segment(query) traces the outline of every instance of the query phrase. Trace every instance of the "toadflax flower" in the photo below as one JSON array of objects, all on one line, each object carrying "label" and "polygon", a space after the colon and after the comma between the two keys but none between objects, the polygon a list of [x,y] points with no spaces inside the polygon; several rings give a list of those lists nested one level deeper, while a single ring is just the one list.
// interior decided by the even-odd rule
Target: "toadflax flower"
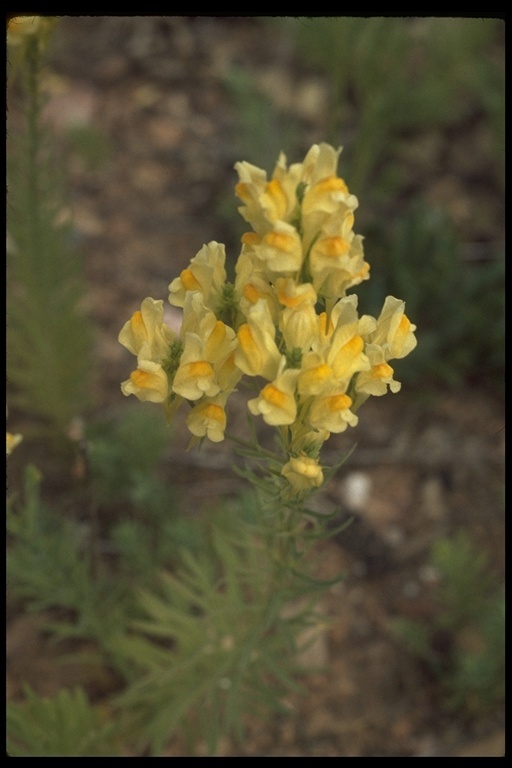
[{"label": "toadflax flower", "polygon": [[163,322],[162,302],[147,298],[122,329],[118,339],[137,359],[137,368],[122,385],[123,394],[135,394],[139,399],[162,403],[169,419],[183,401],[191,405],[186,422],[194,440],[223,441],[226,432],[228,400],[242,378],[252,379],[257,395],[247,401],[248,412],[278,429],[285,457],[282,473],[293,495],[318,486],[324,480],[318,457],[323,443],[334,433],[339,433],[358,423],[356,412],[366,398],[400,390],[389,361],[407,356],[416,346],[415,327],[406,316],[404,302],[388,295],[378,318],[358,314],[357,297],[348,291],[370,278],[370,266],[365,259],[362,236],[353,231],[358,202],[336,170],[341,151],[323,142],[312,146],[301,162],[288,165],[285,154],[281,153],[269,178],[266,172],[245,161],[235,164],[239,179],[234,191],[241,201],[240,214],[252,229],[243,234],[240,253],[234,267],[233,283],[227,276],[225,246],[214,241],[205,244],[169,286],[169,304],[183,308],[183,318],[179,335],[174,334]]},{"label": "toadflax flower", "polygon": [[142,401],[147,401],[157,403],[164,403],[169,395],[169,386],[168,377],[163,365],[169,356],[177,338],[175,333],[163,322],[163,301],[147,298],[142,302],[141,309],[135,312],[122,328],[118,338],[121,344],[137,357],[137,369],[131,373],[129,379],[121,384],[122,393],[126,395],[134,394]]},{"label": "toadflax flower", "polygon": [[6,432],[6,455],[9,456],[13,451],[23,440],[23,436],[19,433],[13,434],[9,432]]},{"label": "toadflax flower", "polygon": [[321,486],[323,482],[323,472],[317,459],[302,454],[291,458],[284,466],[281,473],[288,481],[294,493],[299,495],[310,490]]}]

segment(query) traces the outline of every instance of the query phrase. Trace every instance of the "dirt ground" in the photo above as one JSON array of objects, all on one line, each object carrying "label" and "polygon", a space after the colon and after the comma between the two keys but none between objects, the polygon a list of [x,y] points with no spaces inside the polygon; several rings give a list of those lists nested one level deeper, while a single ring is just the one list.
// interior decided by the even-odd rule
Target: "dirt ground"
[{"label": "dirt ground", "polygon": [[[296,716],[251,724],[242,751],[228,742],[222,744],[222,755],[333,756],[501,756],[504,752],[504,717],[501,707],[473,720],[445,714],[439,708],[439,682],[413,657],[407,655],[391,629],[395,617],[430,621],[433,617],[436,576],[428,562],[431,543],[463,526],[488,553],[497,580],[504,580],[504,420],[502,399],[474,384],[462,391],[430,393],[428,398],[406,391],[367,402],[354,435],[333,437],[325,448],[333,458],[357,441],[356,450],[336,478],[330,481],[315,502],[325,508],[342,508],[355,514],[357,527],[325,548],[324,569],[327,576],[344,570],[347,578],[326,595],[323,607],[333,622],[312,646],[312,659],[329,670],[306,681],[308,695],[291,699]],[[131,361],[116,339],[121,326],[146,296],[166,299],[168,284],[208,240],[215,239],[237,248],[223,210],[236,180],[233,164],[242,158],[236,155],[236,115],[226,91],[226,71],[235,66],[247,66],[281,111],[295,110],[303,127],[304,147],[323,139],[327,93],[321,78],[300,69],[288,44],[273,34],[262,35],[258,20],[238,18],[64,17],[56,37],[46,87],[50,98],[45,113],[64,143],[71,127],[95,129],[108,140],[108,160],[94,167],[77,154],[70,168],[70,190],[77,242],[85,257],[88,310],[96,331],[95,376],[98,413],[107,414],[125,405],[118,385],[129,373]],[[42,692],[52,693],[67,681],[56,664],[56,652],[40,633],[37,618],[13,615],[8,624],[8,679],[10,695],[16,695],[24,678]],[[187,440],[178,435],[174,443],[170,474],[189,495],[191,505],[238,488],[229,473],[229,450],[207,449],[200,456],[180,452]],[[455,180],[442,163],[424,161],[423,191],[449,208],[459,228],[467,231],[468,242],[483,235],[473,214],[481,202],[474,190]],[[495,227],[501,200],[487,200],[489,227]],[[99,699],[110,683],[86,680]],[[169,744],[169,755],[180,754],[181,744]],[[468,144],[478,136],[468,133]]]}]

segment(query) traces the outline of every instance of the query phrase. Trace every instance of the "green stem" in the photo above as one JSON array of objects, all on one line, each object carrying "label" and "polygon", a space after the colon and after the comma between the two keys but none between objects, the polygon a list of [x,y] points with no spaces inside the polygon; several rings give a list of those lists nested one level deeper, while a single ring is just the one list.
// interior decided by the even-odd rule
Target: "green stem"
[{"label": "green stem", "polygon": [[225,431],[225,438],[230,440],[241,447],[261,454],[263,458],[268,458],[279,462],[283,462],[283,457],[274,452],[264,448],[258,444],[251,443]]},{"label": "green stem", "polygon": [[39,70],[40,60],[38,40],[34,38],[28,42],[26,52],[27,74],[26,85],[28,106],[27,111],[27,148],[26,169],[27,191],[27,209],[30,213],[28,220],[28,228],[31,253],[36,253],[40,239],[40,192],[38,156],[39,150],[40,95],[39,86]]}]

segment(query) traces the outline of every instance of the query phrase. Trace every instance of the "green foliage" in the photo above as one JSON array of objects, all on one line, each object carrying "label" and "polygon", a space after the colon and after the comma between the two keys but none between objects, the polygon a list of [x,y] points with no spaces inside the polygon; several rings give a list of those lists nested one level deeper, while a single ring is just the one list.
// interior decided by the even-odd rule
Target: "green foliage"
[{"label": "green foliage", "polygon": [[86,428],[87,456],[94,483],[96,495],[100,504],[111,504],[114,500],[136,504],[143,508],[149,506],[151,510],[160,503],[168,504],[172,496],[168,490],[166,499],[161,499],[161,488],[154,493],[157,480],[155,471],[165,449],[169,444],[169,433],[164,421],[151,409],[142,404],[137,408],[125,408],[119,418],[90,423]]},{"label": "green foliage", "polygon": [[[293,543],[294,531],[282,529],[272,547],[269,529],[263,532],[253,493],[198,523],[194,548],[178,546],[170,528],[158,527],[155,543],[150,527],[137,520],[124,520],[113,527],[110,542],[118,545],[114,569],[90,539],[76,524],[50,512],[41,499],[40,474],[33,466],[26,469],[23,498],[10,502],[7,515],[8,545],[7,574],[9,598],[22,601],[30,611],[60,610],[55,619],[45,621],[45,630],[57,638],[88,638],[94,640],[106,663],[123,675],[127,686],[115,705],[127,739],[157,755],[176,732],[189,736],[191,752],[202,742],[213,755],[220,737],[227,734],[242,739],[244,718],[248,714],[267,717],[269,709],[285,712],[284,696],[298,687],[296,676],[303,671],[296,656],[308,641],[302,630],[318,625],[319,618],[314,607],[318,591],[325,587],[275,559]],[[38,700],[27,691],[25,704],[13,709],[12,740],[20,754],[51,750],[58,754],[69,749],[65,740],[74,723],[63,724],[62,742],[41,743],[39,731],[32,728],[32,720],[45,722]],[[82,745],[95,755],[95,743],[87,740],[87,725],[70,705],[70,717],[83,725],[84,742],[77,741],[75,755],[81,754]],[[304,534],[306,545],[290,559],[304,559],[317,536]],[[117,435],[126,434],[127,424],[121,424]],[[273,525],[266,512],[262,525]],[[145,456],[147,471],[152,462]]]},{"label": "green foliage", "polygon": [[248,71],[240,67],[232,67],[226,75],[225,86],[236,108],[236,118],[235,141],[236,157],[245,157],[248,162],[257,163],[268,170],[272,169],[282,148],[286,146],[291,153],[298,144],[298,126],[292,119],[286,117],[276,109],[271,98],[259,88],[253,75]]},{"label": "green foliage", "polygon": [[7,751],[9,756],[60,757],[119,756],[119,751],[114,741],[115,724],[111,722],[104,722],[104,716],[98,709],[90,704],[84,691],[80,687],[73,690],[62,689],[55,697],[46,699],[38,696],[29,686],[24,686],[25,701],[21,703],[7,703]]},{"label": "green foliage", "polygon": [[[339,18],[300,18],[286,21],[286,28],[295,38],[297,49],[307,62],[325,74],[330,85],[331,97],[328,140],[346,145],[346,158],[353,191],[360,196],[383,160],[390,155],[397,140],[407,132],[455,122],[465,114],[471,101],[477,101],[487,113],[496,129],[498,143],[503,138],[503,110],[504,70],[502,64],[488,55],[491,44],[501,31],[496,19],[427,19],[374,17],[368,18],[343,17]],[[356,143],[343,139],[348,128],[358,137]]]},{"label": "green foliage", "polygon": [[427,664],[440,681],[444,689],[443,706],[448,711],[473,716],[478,716],[501,704],[504,699],[505,659],[505,613],[504,592],[490,574],[488,559],[484,552],[477,550],[465,533],[461,532],[451,539],[441,539],[433,546],[431,562],[441,575],[436,594],[437,610],[428,624],[400,618],[395,621],[396,635],[404,640],[409,650]]},{"label": "green foliage", "polygon": [[418,346],[407,366],[395,365],[399,380],[419,381],[457,386],[464,381],[476,380],[500,384],[504,374],[504,346],[505,304],[504,281],[505,264],[502,252],[490,253],[491,258],[481,261],[464,261],[461,256],[461,248],[453,227],[442,211],[419,202],[412,205],[387,232],[380,230],[367,233],[375,246],[372,250],[372,279],[360,293],[365,312],[378,313],[386,295],[407,295],[407,315],[417,326]]},{"label": "green foliage", "polygon": [[54,141],[42,124],[41,115],[42,110],[40,80],[42,61],[37,39],[27,42],[25,59],[21,64],[22,81],[21,102],[22,124],[18,126],[9,125],[7,176],[8,186],[7,228],[8,238],[7,359],[10,404],[39,419],[42,427],[62,433],[75,415],[82,413],[87,406],[90,381],[90,333],[80,308],[84,295],[84,291],[79,260],[71,244],[71,232],[59,159]]},{"label": "green foliage", "polygon": [[52,515],[40,497],[40,474],[35,467],[30,466],[26,469],[23,501],[8,505],[7,514],[8,551],[7,556],[7,576],[8,596],[14,600],[22,600],[30,611],[40,611],[55,607],[67,609],[70,613],[69,620],[47,626],[60,636],[93,637],[104,647],[108,647],[111,638],[121,631],[125,621],[124,615],[129,597],[126,587],[121,581],[115,580],[103,569],[97,574],[93,573],[93,556],[88,539],[75,522]]},{"label": "green foliage", "polygon": [[171,562],[180,547],[195,548],[201,543],[197,525],[179,514],[177,489],[157,470],[169,442],[169,431],[159,414],[152,408],[140,404],[135,408],[125,408],[119,418],[90,424],[86,429],[87,455],[95,497],[104,520],[110,519],[109,537],[120,554],[116,565],[121,573],[130,578],[135,575],[144,581],[154,573],[155,568]]},{"label": "green foliage", "polygon": [[250,713],[262,716],[272,709],[284,710],[283,698],[286,692],[297,687],[295,676],[298,670],[297,651],[301,643],[301,629],[317,621],[309,602],[293,603],[307,592],[304,583],[291,580],[285,585],[276,585],[268,550],[257,536],[251,535],[249,526],[242,532],[233,522],[231,514],[217,518],[207,547],[196,556],[184,550],[176,573],[162,572],[159,589],[140,592],[139,604],[143,618],[134,622],[132,636],[126,636],[118,650],[141,672],[120,698],[119,704],[128,717],[131,732],[141,734],[155,757],[177,730],[192,737],[191,750],[203,742],[212,755],[222,734],[242,738],[244,716]]},{"label": "green foliage", "polygon": [[91,172],[98,171],[106,166],[111,155],[112,149],[106,136],[93,126],[85,125],[72,125],[67,131],[67,140],[73,152],[82,159],[86,169]]}]

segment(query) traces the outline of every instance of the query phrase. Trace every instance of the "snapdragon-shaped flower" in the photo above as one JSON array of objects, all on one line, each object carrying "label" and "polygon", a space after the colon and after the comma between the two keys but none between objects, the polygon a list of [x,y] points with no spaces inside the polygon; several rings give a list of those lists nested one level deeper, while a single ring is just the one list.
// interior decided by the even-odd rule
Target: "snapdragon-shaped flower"
[{"label": "snapdragon-shaped flower", "polygon": [[[213,397],[231,383],[230,378],[236,379],[239,373],[235,368],[232,356],[236,346],[235,331],[219,319],[202,304],[201,294],[193,291],[186,300],[183,324],[183,351],[172,384],[173,392],[188,400],[194,401],[204,396]],[[234,375],[231,378],[229,372],[230,367]]]},{"label": "snapdragon-shaped flower", "polygon": [[318,293],[327,298],[336,298],[344,295],[348,289],[369,278],[369,265],[364,259],[362,241],[362,237],[354,234],[352,230],[353,214],[348,212],[339,217],[333,217],[326,222],[323,229],[319,231],[310,251],[309,266],[313,284]]},{"label": "snapdragon-shaped flower", "polygon": [[148,297],[142,302],[141,309],[135,312],[122,328],[119,334],[118,341],[137,357],[137,369],[131,373],[129,379],[121,384],[123,394],[128,395],[133,394],[143,401],[158,403],[164,403],[169,395],[169,384],[168,377],[163,365],[170,355],[177,338],[176,334],[163,322],[163,301],[153,299]]},{"label": "snapdragon-shaped flower", "polygon": [[291,425],[295,421],[297,413],[297,404],[295,394],[295,389],[299,371],[294,369],[286,369],[286,359],[282,357],[278,373],[275,380],[265,386],[261,391],[258,397],[248,401],[248,408],[253,415],[262,415],[265,422],[272,426],[278,426]]},{"label": "snapdragon-shaped flower", "polygon": [[251,308],[262,298],[266,301],[272,317],[272,321],[277,324],[279,308],[278,300],[268,273],[263,262],[258,261],[251,243],[251,234],[259,241],[259,237],[254,233],[248,233],[242,240],[242,249],[235,268],[236,272],[234,291],[241,314],[247,317]]},{"label": "snapdragon-shaped flower", "polygon": [[14,450],[23,440],[23,436],[19,433],[14,434],[6,431],[6,455],[9,456]]},{"label": "snapdragon-shaped flower", "polygon": [[224,434],[227,423],[227,417],[225,409],[226,400],[228,396],[228,392],[223,392],[212,398],[206,397],[200,400],[192,409],[187,417],[186,422],[191,433],[197,438],[202,438],[206,437],[213,442],[221,442],[224,438]]},{"label": "snapdragon-shaped flower", "polygon": [[368,336],[368,342],[383,347],[385,360],[404,358],[418,345],[414,332],[416,328],[405,315],[405,302],[388,295],[385,301],[377,322],[375,331]]},{"label": "snapdragon-shaped flower", "polygon": [[383,308],[377,320],[375,329],[366,335],[366,349],[370,362],[370,369],[359,374],[355,382],[355,407],[359,408],[369,395],[381,396],[387,393],[388,389],[394,393],[398,392],[402,385],[393,378],[394,370],[389,364],[389,360],[403,358],[417,346],[417,340],[414,333],[416,326],[412,324],[404,313],[405,303],[389,295],[385,300]]},{"label": "snapdragon-shaped flower", "polygon": [[183,307],[188,292],[197,292],[201,293],[205,305],[214,311],[221,305],[224,285],[226,281],[225,258],[225,245],[213,241],[203,247],[191,261],[189,267],[183,270],[180,275],[169,284],[169,304],[176,306]]},{"label": "snapdragon-shaped flower", "polygon": [[317,297],[316,291],[310,283],[304,283],[300,284],[290,278],[277,278],[275,286],[279,303],[282,308],[279,314],[279,328],[282,332],[285,343],[288,350],[299,349],[305,352],[310,348],[316,336],[318,323],[315,308]]},{"label": "snapdragon-shaped flower", "polygon": [[250,376],[261,376],[270,381],[276,376],[281,360],[281,355],[275,341],[276,330],[266,299],[261,299],[247,311],[247,322],[241,325],[237,333],[238,344],[235,354],[235,363],[242,372]]},{"label": "snapdragon-shaped flower", "polygon": [[284,466],[281,473],[288,480],[294,495],[302,495],[322,485],[324,480],[322,469],[317,459],[302,455],[292,457]]},{"label": "snapdragon-shaped flower", "polygon": [[253,239],[252,247],[255,258],[261,262],[270,276],[283,275],[299,275],[303,262],[303,250],[300,236],[296,228],[284,221],[277,221],[272,228],[259,240]]},{"label": "snapdragon-shaped flower", "polygon": [[234,164],[239,176],[239,182],[235,188],[235,192],[244,204],[238,209],[243,218],[250,223],[254,230],[263,237],[273,226],[277,221],[290,221],[295,218],[298,204],[296,193],[297,188],[301,180],[302,164],[294,164],[288,169],[286,165],[286,156],[281,153],[270,181],[267,181],[267,174],[262,170],[246,162],[239,162]]},{"label": "snapdragon-shaped flower", "polygon": [[388,363],[385,358],[384,350],[381,346],[373,344],[367,344],[366,351],[370,364],[370,368],[360,373],[357,378],[355,388],[358,393],[362,393],[370,395],[379,396],[386,394],[388,387],[393,392],[397,392],[401,389],[401,384],[393,379],[393,369]]},{"label": "snapdragon-shaped flower", "polygon": [[314,145],[308,153],[304,161],[303,181],[306,185],[301,210],[301,223],[304,235],[304,247],[307,251],[318,234],[324,227],[329,220],[353,221],[353,212],[358,206],[358,201],[356,197],[350,194],[345,181],[337,176],[337,166],[341,149],[335,150],[330,145],[324,144]]}]

